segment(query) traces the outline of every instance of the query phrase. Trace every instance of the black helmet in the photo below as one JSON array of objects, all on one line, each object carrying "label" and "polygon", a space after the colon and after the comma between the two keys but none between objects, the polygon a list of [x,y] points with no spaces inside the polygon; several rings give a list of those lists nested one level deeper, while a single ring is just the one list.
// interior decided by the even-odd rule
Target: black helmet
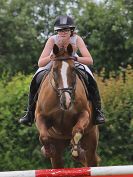
[{"label": "black helmet", "polygon": [[55,31],[61,29],[67,28],[71,28],[73,31],[75,28],[74,22],[72,18],[66,15],[64,16],[58,16],[55,21],[54,25],[54,29]]}]

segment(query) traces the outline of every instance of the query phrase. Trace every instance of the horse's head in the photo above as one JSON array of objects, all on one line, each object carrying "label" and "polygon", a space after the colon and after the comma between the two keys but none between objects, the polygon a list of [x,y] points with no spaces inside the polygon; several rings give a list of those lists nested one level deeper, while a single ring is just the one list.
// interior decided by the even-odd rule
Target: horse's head
[{"label": "horse's head", "polygon": [[54,57],[52,71],[53,72],[54,88],[57,92],[60,98],[60,103],[61,109],[65,110],[69,110],[71,107],[74,100],[75,89],[76,79],[75,66],[74,61],[74,57],[72,57],[72,55],[73,49],[71,44],[69,44],[66,50],[64,47],[63,49],[59,49],[57,45],[54,45],[53,50]]}]

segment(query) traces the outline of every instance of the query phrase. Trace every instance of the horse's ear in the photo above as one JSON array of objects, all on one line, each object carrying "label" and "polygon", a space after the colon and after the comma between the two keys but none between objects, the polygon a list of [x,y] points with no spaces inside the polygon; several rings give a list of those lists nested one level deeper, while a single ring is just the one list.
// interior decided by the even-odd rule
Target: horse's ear
[{"label": "horse's ear", "polygon": [[70,56],[71,56],[73,52],[73,48],[71,44],[70,43],[67,47],[67,51]]},{"label": "horse's ear", "polygon": [[54,43],[53,52],[56,56],[59,52],[59,47],[55,44]]}]

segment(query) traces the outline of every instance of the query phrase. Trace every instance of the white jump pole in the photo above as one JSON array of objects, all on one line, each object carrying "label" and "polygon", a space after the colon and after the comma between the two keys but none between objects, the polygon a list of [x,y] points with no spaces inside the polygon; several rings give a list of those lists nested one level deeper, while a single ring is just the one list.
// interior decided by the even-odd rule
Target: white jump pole
[{"label": "white jump pole", "polygon": [[56,169],[38,170],[20,171],[14,171],[4,172],[0,172],[0,177],[85,177],[89,176],[102,177],[110,177],[108,176],[116,177],[120,176],[119,177],[125,176],[123,177],[133,177],[133,165],[127,165],[125,166],[112,166],[98,167],[94,167],[76,168],[72,168]]}]

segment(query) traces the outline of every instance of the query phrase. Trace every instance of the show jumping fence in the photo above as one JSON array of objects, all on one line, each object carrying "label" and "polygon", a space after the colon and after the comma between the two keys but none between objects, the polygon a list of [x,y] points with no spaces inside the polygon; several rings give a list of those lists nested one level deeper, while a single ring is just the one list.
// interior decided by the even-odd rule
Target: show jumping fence
[{"label": "show jumping fence", "polygon": [[14,171],[4,172],[0,172],[0,177],[87,177],[91,176],[98,177],[133,177],[133,165],[129,165],[125,166],[117,166],[99,167],[94,167],[76,168],[72,168],[56,169],[38,170],[20,171]]}]

